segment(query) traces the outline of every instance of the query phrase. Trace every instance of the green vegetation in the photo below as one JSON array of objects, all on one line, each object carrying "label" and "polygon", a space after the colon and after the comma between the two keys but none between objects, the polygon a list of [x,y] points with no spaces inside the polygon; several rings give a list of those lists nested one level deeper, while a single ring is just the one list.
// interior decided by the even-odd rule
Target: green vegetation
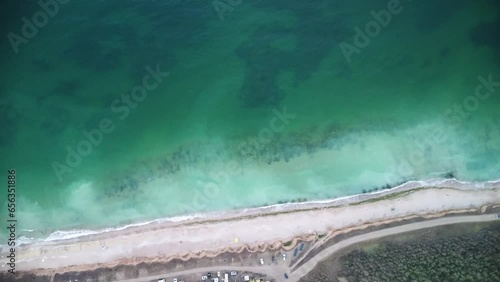
[{"label": "green vegetation", "polygon": [[302,282],[315,281],[338,281],[341,277],[349,281],[451,281],[455,282],[464,281],[500,281],[500,244],[500,224],[469,225],[462,225],[430,230],[418,234],[401,236],[365,244],[361,248],[350,251],[340,257],[332,257],[321,263],[310,273],[300,281]]}]

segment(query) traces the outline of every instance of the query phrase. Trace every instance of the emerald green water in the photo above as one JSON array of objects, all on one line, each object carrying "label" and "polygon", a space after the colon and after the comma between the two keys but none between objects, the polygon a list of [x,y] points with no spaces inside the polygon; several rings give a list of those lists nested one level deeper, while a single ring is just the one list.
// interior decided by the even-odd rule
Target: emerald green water
[{"label": "emerald green water", "polygon": [[[354,46],[355,26],[362,28],[374,18],[369,11],[387,9],[387,1],[264,1],[244,1],[224,13],[222,21],[211,1],[71,1],[61,6],[59,11],[27,44],[19,44],[17,55],[7,37],[2,42],[2,75],[0,79],[0,112],[2,124],[0,171],[16,168],[18,178],[17,199],[19,227],[36,230],[26,236],[45,237],[55,230],[107,227],[171,216],[262,205],[305,198],[309,200],[338,197],[360,193],[364,189],[393,185],[412,179],[422,180],[447,176],[471,182],[500,179],[500,91],[499,50],[500,10],[496,1],[418,1],[401,1],[400,10],[370,43],[346,60],[339,45],[342,41]],[[102,120],[110,118],[114,129],[73,167],[66,162],[68,146],[74,150],[87,139],[81,132],[98,129]],[[158,66],[167,76],[141,101],[128,106],[120,97],[143,83],[147,65],[153,69]],[[34,2],[21,8],[15,3],[5,13],[11,19],[2,31],[21,35],[22,17],[31,18],[41,8]],[[480,76],[494,81],[494,86],[482,86],[479,99],[475,91],[481,82]],[[285,109],[292,116],[283,123],[275,114]],[[112,104],[131,110],[125,118]]]}]

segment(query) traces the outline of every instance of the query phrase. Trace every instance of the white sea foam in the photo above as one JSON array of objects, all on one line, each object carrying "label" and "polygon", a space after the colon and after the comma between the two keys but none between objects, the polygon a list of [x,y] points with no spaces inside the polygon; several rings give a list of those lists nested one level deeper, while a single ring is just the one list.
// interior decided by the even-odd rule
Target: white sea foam
[{"label": "white sea foam", "polygon": [[44,241],[49,241],[64,240],[71,239],[83,236],[93,235],[103,233],[114,231],[118,231],[126,229],[132,227],[137,227],[151,224],[155,223],[172,222],[178,222],[190,220],[205,217],[201,214],[195,214],[193,215],[187,215],[179,216],[168,218],[162,218],[149,221],[130,224],[114,228],[108,228],[97,230],[92,230],[84,229],[78,230],[56,231],[50,234]]},{"label": "white sea foam", "polygon": [[38,240],[34,238],[33,237],[29,238],[25,236],[21,236],[17,238],[16,243],[18,245],[29,244],[37,241],[41,241],[41,239],[38,239]]},{"label": "white sea foam", "polygon": [[[18,244],[27,244],[42,241],[53,241],[73,239],[84,236],[92,235],[114,231],[120,231],[131,227],[135,227],[158,223],[187,221],[196,219],[207,218],[216,218],[225,214],[245,214],[251,212],[257,212],[266,209],[274,211],[278,211],[288,208],[314,204],[329,204],[337,202],[341,202],[347,200],[356,200],[359,196],[366,195],[372,195],[400,190],[407,190],[419,187],[433,186],[442,187],[441,186],[462,188],[466,185],[475,189],[491,187],[500,184],[500,180],[495,180],[480,182],[472,182],[462,181],[455,179],[447,179],[437,178],[423,181],[409,181],[389,189],[383,189],[369,193],[352,195],[330,199],[309,201],[294,203],[287,203],[251,208],[245,208],[235,211],[212,212],[183,215],[179,216],[163,218],[142,222],[130,224],[114,228],[108,228],[96,230],[83,229],[77,230],[56,231],[50,234],[47,238],[43,240],[22,236],[18,238]],[[26,229],[25,232],[33,232],[36,230]]]},{"label": "white sea foam", "polygon": [[70,230],[66,231],[56,231],[50,234],[49,237],[44,240],[45,241],[53,241],[57,240],[70,239],[82,236],[91,235],[101,233],[100,231],[84,230]]}]

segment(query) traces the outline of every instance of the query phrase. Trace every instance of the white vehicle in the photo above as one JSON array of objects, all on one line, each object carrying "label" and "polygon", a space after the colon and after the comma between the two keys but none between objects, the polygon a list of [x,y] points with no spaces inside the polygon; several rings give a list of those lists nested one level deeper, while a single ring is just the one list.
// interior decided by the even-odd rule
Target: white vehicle
[{"label": "white vehicle", "polygon": [[217,274],[218,277],[220,277],[220,271],[218,271]]},{"label": "white vehicle", "polygon": [[286,259],[286,255],[284,252],[282,255],[282,260],[285,261]]},{"label": "white vehicle", "polygon": [[261,257],[260,262],[260,264],[263,265],[264,263],[263,259]]},{"label": "white vehicle", "polygon": [[206,281],[208,277],[207,276],[203,276],[200,278],[204,281]]},{"label": "white vehicle", "polygon": [[173,282],[177,282],[177,278],[175,278],[174,277]]},{"label": "white vehicle", "polygon": [[165,282],[165,279],[159,279],[158,282]]}]

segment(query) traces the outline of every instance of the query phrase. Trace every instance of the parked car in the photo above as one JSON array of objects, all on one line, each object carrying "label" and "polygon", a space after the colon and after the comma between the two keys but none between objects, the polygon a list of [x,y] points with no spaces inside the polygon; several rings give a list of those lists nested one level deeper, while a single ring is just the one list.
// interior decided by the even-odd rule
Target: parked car
[{"label": "parked car", "polygon": [[174,277],[173,282],[178,282],[177,278],[175,278]]},{"label": "parked car", "polygon": [[301,243],[299,250],[302,251],[303,251],[305,245],[303,244],[305,243]]},{"label": "parked car", "polygon": [[284,252],[282,255],[282,260],[285,261],[286,260],[286,256],[287,256]]},{"label": "parked car", "polygon": [[297,247],[294,251],[293,255],[296,256],[297,256],[298,250],[298,249]]},{"label": "parked car", "polygon": [[497,213],[496,218],[500,219],[500,214],[498,214]]},{"label": "parked car", "polygon": [[274,264],[275,260],[275,256],[272,256],[272,261]]},{"label": "parked car", "polygon": [[263,259],[261,257],[260,259],[260,264],[263,265],[264,263]]},{"label": "parked car", "polygon": [[209,272],[208,271],[207,277],[210,278],[211,277],[211,273]]},{"label": "parked car", "polygon": [[288,279],[288,274],[286,272],[284,275],[285,279]]},{"label": "parked car", "polygon": [[217,273],[218,278],[219,276],[220,278],[220,274],[221,274],[219,270]]}]

